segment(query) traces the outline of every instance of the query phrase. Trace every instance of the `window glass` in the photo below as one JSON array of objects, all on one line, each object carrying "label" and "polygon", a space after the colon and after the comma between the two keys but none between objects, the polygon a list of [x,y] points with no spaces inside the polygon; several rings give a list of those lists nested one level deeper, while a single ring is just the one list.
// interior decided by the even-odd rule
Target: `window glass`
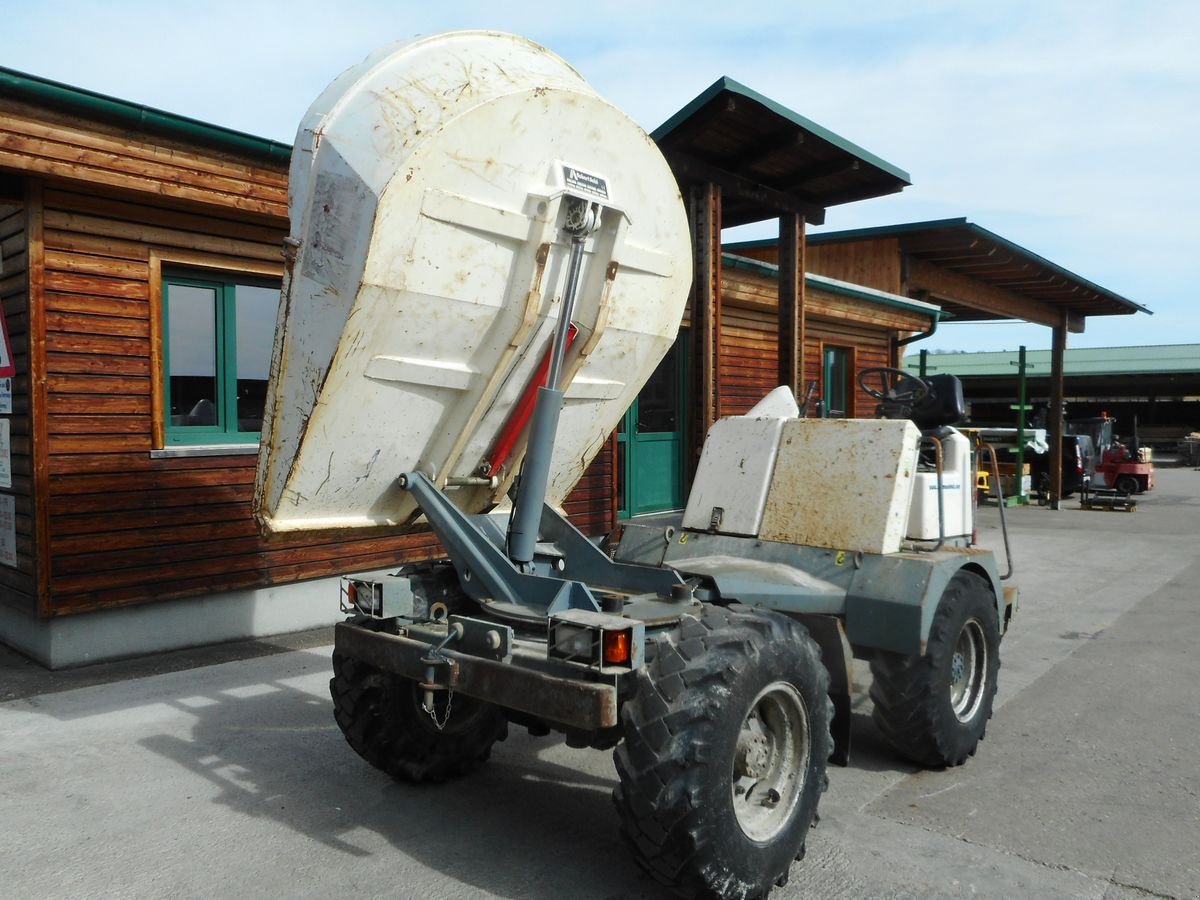
[{"label": "window glass", "polygon": [[679,412],[679,345],[676,341],[638,394],[637,407],[637,430],[639,434],[654,433],[671,433],[676,431]]},{"label": "window glass", "polygon": [[278,285],[238,276],[225,277],[205,271],[194,275],[177,271],[163,276],[166,415],[165,437],[168,444],[245,443],[256,441],[261,432],[279,291]]},{"label": "window glass", "polygon": [[238,430],[242,432],[261,432],[272,349],[275,320],[280,293],[278,289],[240,284],[235,287],[236,385]]},{"label": "window glass", "polygon": [[849,351],[841,347],[826,347],[824,353],[824,365],[825,387],[823,394],[825,416],[831,418],[842,418],[847,416],[848,403]]},{"label": "window glass", "polygon": [[172,283],[167,290],[168,349],[167,353],[169,410],[170,424],[177,426],[215,426],[218,421],[220,399],[217,362],[217,311],[219,296],[216,288]]}]

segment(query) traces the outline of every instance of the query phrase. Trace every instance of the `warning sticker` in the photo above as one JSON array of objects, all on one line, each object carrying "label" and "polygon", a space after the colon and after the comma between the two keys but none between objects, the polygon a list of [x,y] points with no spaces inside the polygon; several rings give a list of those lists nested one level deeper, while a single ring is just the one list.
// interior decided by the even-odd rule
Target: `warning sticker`
[{"label": "warning sticker", "polygon": [[563,175],[565,186],[568,191],[605,200],[609,199],[606,181],[603,177],[563,164]]},{"label": "warning sticker", "polygon": [[7,488],[12,488],[11,445],[10,419],[0,417],[0,487]]},{"label": "warning sticker", "polygon": [[11,566],[17,566],[15,516],[15,499],[12,495],[0,494],[0,564]]}]

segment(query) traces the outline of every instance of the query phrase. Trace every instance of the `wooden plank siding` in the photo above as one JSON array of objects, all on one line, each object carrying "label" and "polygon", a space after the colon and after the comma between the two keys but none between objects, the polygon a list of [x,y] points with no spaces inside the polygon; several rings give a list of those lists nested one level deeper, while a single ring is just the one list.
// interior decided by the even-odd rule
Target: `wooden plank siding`
[{"label": "wooden plank siding", "polygon": [[[723,297],[720,353],[721,415],[742,415],[778,383],[778,362],[777,284],[773,278],[742,270],[726,269],[723,275]],[[815,380],[818,386],[812,402],[823,400],[822,350],[827,345],[852,349],[854,371],[869,367],[890,365],[891,340],[894,333],[922,330],[928,323],[919,315],[809,287],[805,295],[806,315],[803,376],[805,386]],[[867,418],[874,415],[875,401],[856,387],[849,414]]]},{"label": "wooden plank siding", "polygon": [[720,403],[719,416],[742,415],[778,384],[778,318],[765,310],[724,305],[721,312],[718,376],[720,380]]},{"label": "wooden plank siding", "polygon": [[899,295],[905,294],[901,261],[903,257],[896,236],[871,240],[825,244],[814,242],[808,243],[806,263],[809,272]]},{"label": "wooden plank siding", "polygon": [[855,378],[850,407],[846,412],[848,417],[873,418],[877,401],[861,390],[857,383],[857,372],[865,368],[890,365],[890,333],[867,325],[857,325],[834,319],[810,317],[806,335],[805,370],[806,384],[816,380],[817,389],[812,402],[822,400],[824,388],[823,369],[824,350],[827,345],[851,349],[851,370]]},{"label": "wooden plank siding", "polygon": [[31,612],[37,607],[37,560],[35,540],[36,525],[33,474],[30,386],[29,223],[23,183],[6,180],[0,187],[0,298],[17,374],[12,383],[12,413],[4,416],[9,420],[12,486],[0,490],[14,498],[16,555],[16,566],[0,565],[0,602],[15,608]]},{"label": "wooden plank siding", "polygon": [[[256,458],[253,454],[210,457],[154,458],[157,347],[153,324],[159,292],[154,282],[156,260],[205,262],[261,273],[269,262],[279,265],[284,226],[248,224],[228,214],[175,209],[168,200],[135,200],[99,189],[52,183],[45,188],[43,213],[46,400],[44,415],[47,447],[49,580],[45,613],[54,614],[225,590],[261,587],[437,555],[441,552],[425,528],[402,535],[265,538],[259,534],[250,510]],[[613,527],[611,453],[602,452],[565,505],[576,525],[587,534],[601,533]]]},{"label": "wooden plank siding", "polygon": [[211,207],[238,212],[266,221],[287,219],[287,173],[282,166],[191,146],[158,136],[141,135],[99,121],[84,121],[78,117],[2,97],[0,101],[0,166],[55,181],[118,189],[174,200],[174,206]]},{"label": "wooden plank siding", "polygon": [[[287,164],[276,158],[144,132],[0,97],[0,237],[5,263],[0,290],[17,364],[12,432],[19,566],[0,568],[1,593],[50,616],[120,605],[283,584],[438,555],[440,550],[426,528],[398,534],[262,536],[251,510],[255,455],[159,457],[151,452],[162,446],[161,267],[170,264],[263,274],[282,271],[281,243],[287,229]],[[744,413],[778,382],[778,284],[770,277],[721,265],[718,226],[710,228],[714,303],[711,392],[717,399],[716,416]],[[806,288],[803,380],[820,382],[822,346],[853,347],[855,366],[886,365],[893,334],[922,330],[928,323],[915,313]],[[602,534],[616,525],[616,443],[611,437],[564,505],[573,522],[588,535]],[[808,245],[807,269],[900,294],[899,256],[894,246],[850,260],[836,248]],[[8,197],[4,172],[20,172],[21,197]],[[874,402],[858,395],[853,411],[870,416]],[[707,197],[706,215],[720,219],[718,194]]]}]

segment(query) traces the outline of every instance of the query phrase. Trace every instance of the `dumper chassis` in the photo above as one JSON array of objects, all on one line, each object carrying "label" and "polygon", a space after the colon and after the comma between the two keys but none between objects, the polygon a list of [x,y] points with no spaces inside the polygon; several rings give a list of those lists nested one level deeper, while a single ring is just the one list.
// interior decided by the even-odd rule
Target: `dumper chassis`
[{"label": "dumper chassis", "polygon": [[962,414],[961,384],[890,369],[863,370],[859,384],[880,402],[875,420],[806,420],[787,387],[773,392],[746,415],[721,419],[709,430],[685,513],[678,524],[627,523],[598,544],[576,530],[558,507],[674,340],[691,282],[687,219],[675,180],[653,141],[547,50],[510,35],[466,31],[382,49],[337,80],[313,106],[296,139],[289,182],[292,225],[255,490],[255,513],[268,532],[406,528],[422,516],[445,552],[441,559],[343,576],[331,685],[336,720],[352,749],[375,768],[409,782],[442,782],[470,773],[514,725],[536,734],[561,733],[569,746],[612,749],[619,782],[613,794],[622,833],[643,869],[684,897],[764,899],[803,855],[832,763],[849,762],[854,659],[870,661],[875,722],[900,755],[924,766],[957,766],[975,752],[993,710],[1002,635],[1017,603],[992,554],[974,545],[974,471],[966,439],[951,427]]},{"label": "dumper chassis", "polygon": [[[1001,590],[991,554],[965,547],[882,555],[844,553],[665,527],[627,525],[617,541],[597,548],[550,508],[544,506],[534,567],[545,574],[523,574],[505,560],[494,516],[464,517],[417,473],[406,478],[452,555],[449,560],[345,577],[343,604],[352,617],[337,626],[331,691],[337,720],[353,749],[374,766],[403,780],[436,782],[464,774],[484,762],[511,722],[536,734],[562,732],[570,746],[613,749],[619,784],[613,794],[622,830],[640,866],[685,897],[760,897],[787,881],[792,861],[801,858],[827,781],[826,763],[849,761],[852,657],[870,660],[874,721],[900,756],[927,767],[957,766],[974,754],[993,711],[1001,638],[1016,592]],[[724,556],[792,558],[799,569],[842,580],[847,590],[839,599],[795,590],[768,604],[778,585],[733,574],[753,603],[722,593],[722,574],[691,575],[688,564],[707,543]],[[494,599],[508,591],[479,585],[491,576],[555,599],[536,612]],[[592,609],[567,604],[585,595],[596,600]]]}]

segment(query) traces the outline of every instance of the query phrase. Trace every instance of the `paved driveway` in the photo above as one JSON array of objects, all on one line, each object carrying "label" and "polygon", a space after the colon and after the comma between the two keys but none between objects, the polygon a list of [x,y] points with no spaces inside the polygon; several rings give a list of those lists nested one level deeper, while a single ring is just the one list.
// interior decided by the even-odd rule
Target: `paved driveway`
[{"label": "paved driveway", "polygon": [[[633,865],[619,840],[610,795],[614,780],[609,752],[569,750],[556,739],[514,734],[477,774],[442,788],[397,785],[357,760],[332,723],[327,692],[329,647],[325,646],[144,675],[163,665],[113,669],[121,678],[47,674],[19,699],[0,704],[0,898],[182,897],[659,898],[666,896]],[[917,898],[1200,898],[1200,653],[1199,471],[1164,468],[1157,489],[1134,514],[1029,508],[1009,513],[1023,606],[1005,642],[997,711],[978,756],[954,771],[921,772],[894,759],[873,731],[864,689],[856,708],[855,756],[849,768],[834,768],[807,860],[793,868],[791,884],[772,897]],[[984,510],[985,536],[997,545],[996,510]],[[62,690],[74,677],[103,682]]]}]

